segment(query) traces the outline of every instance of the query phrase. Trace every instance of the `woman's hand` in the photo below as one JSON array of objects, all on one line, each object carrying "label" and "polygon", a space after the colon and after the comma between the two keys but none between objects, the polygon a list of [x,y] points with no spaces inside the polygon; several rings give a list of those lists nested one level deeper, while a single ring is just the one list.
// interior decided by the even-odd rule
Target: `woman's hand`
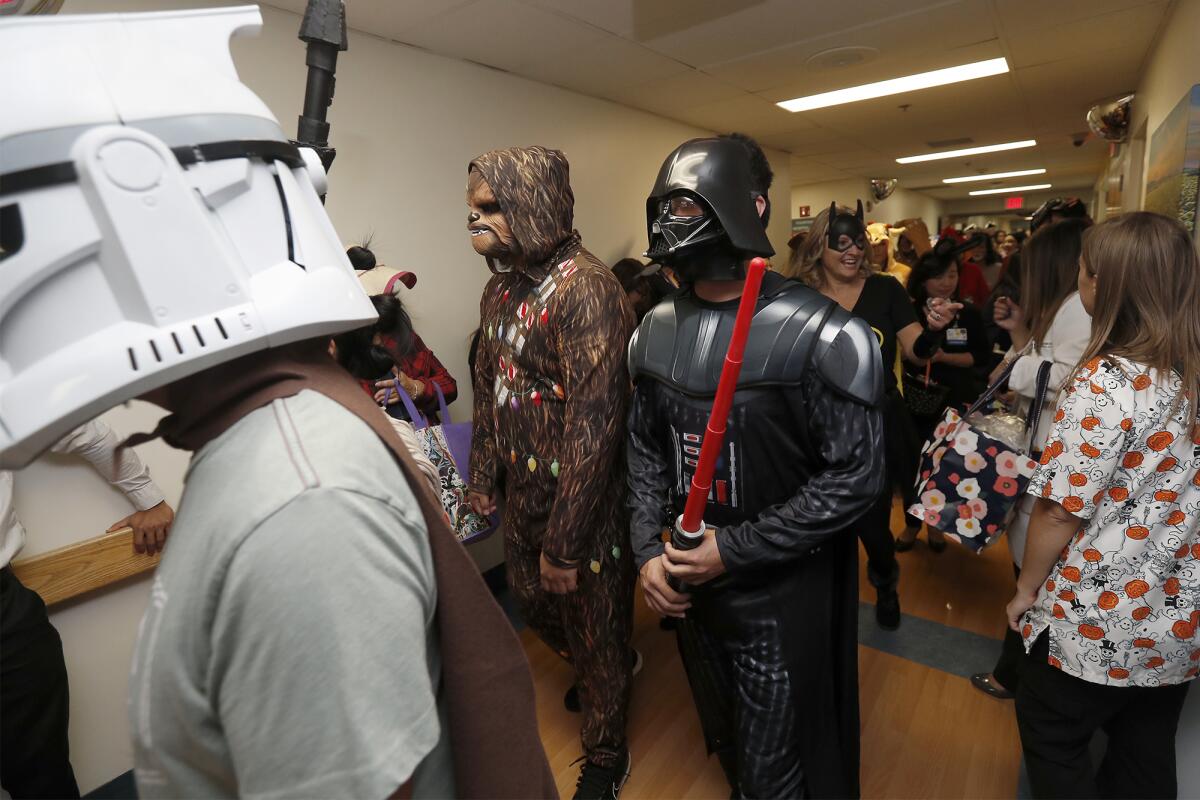
[{"label": "woman's hand", "polygon": [[1025,319],[1023,309],[1008,297],[998,297],[994,305],[993,317],[997,326],[1010,333],[1019,328],[1025,328]]},{"label": "woman's hand", "polygon": [[964,304],[951,301],[945,298],[929,298],[924,310],[926,319],[926,325],[929,330],[936,332],[941,331],[948,327],[962,308]]},{"label": "woman's hand", "polygon": [[1035,604],[1037,597],[1037,592],[1026,592],[1018,585],[1017,592],[1007,606],[1006,611],[1009,627],[1015,632],[1021,632],[1021,617]]},{"label": "woman's hand", "polygon": [[374,397],[376,402],[385,405],[393,405],[400,401],[399,394],[396,390],[397,382],[408,393],[410,397],[415,399],[423,395],[426,387],[422,381],[411,378],[401,371],[393,368],[393,377],[375,382],[376,390]]}]

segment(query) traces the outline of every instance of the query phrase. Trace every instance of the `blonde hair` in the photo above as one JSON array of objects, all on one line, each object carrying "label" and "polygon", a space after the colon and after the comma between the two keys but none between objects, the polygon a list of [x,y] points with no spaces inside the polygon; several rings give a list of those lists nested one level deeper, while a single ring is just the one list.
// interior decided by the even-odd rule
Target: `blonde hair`
[{"label": "blonde hair", "polygon": [[1103,355],[1121,357],[1165,373],[1176,372],[1182,381],[1181,394],[1175,399],[1175,413],[1187,398],[1195,424],[1200,393],[1200,257],[1185,228],[1178,221],[1156,213],[1141,211],[1113,217],[1084,232],[1081,257],[1086,272],[1096,278],[1091,338],[1080,361],[1080,368]]},{"label": "blonde hair", "polygon": [[[791,253],[787,265],[780,273],[786,277],[798,280],[815,289],[820,290],[825,287],[826,277],[822,264],[822,257],[827,246],[830,211],[827,207],[816,216],[805,240],[802,245]],[[874,271],[870,264],[869,244],[868,249],[864,254],[859,273],[864,277],[871,275]],[[839,213],[854,214],[855,210],[839,205],[837,209]]]}]

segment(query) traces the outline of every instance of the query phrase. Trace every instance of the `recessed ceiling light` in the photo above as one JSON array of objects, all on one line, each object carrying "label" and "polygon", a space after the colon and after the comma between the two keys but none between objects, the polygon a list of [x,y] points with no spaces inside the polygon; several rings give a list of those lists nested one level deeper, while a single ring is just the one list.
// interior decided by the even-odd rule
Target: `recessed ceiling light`
[{"label": "recessed ceiling light", "polygon": [[974,196],[1016,192],[1021,191],[1032,191],[1052,188],[1052,183],[1000,188],[971,191],[968,195]]},{"label": "recessed ceiling light", "polygon": [[792,112],[797,112],[838,105],[944,85],[1007,73],[1009,69],[1006,58],[998,58],[871,83],[793,99],[776,103],[780,107]]},{"label": "recessed ceiling light", "polygon": [[905,164],[960,157],[1030,147],[1036,146],[1037,142],[1032,140],[1027,140],[947,151],[897,158],[897,163]]},{"label": "recessed ceiling light", "polygon": [[943,179],[943,183],[950,184],[1016,177],[1040,174],[1044,174],[1047,170],[1043,168],[1035,169],[1023,170],[986,174]]}]

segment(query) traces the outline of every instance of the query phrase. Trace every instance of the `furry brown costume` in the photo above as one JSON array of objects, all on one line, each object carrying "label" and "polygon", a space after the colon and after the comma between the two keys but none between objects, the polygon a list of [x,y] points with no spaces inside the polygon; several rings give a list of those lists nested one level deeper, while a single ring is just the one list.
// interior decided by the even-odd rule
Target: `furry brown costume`
[{"label": "furry brown costume", "polygon": [[[623,355],[635,321],[612,271],[582,247],[573,228],[573,200],[566,159],[560,151],[531,147],[491,151],[470,162],[468,187],[469,227],[475,249],[487,258],[493,273],[481,300],[481,337],[475,373],[474,437],[470,473],[471,491],[490,498],[502,470],[505,482],[505,540],[509,584],[526,622],[547,644],[574,665],[583,712],[582,741],[589,762],[611,768],[624,754],[630,671],[633,569],[628,541],[623,450],[624,422],[630,389]],[[564,593],[552,582],[571,572],[578,588]]]}]

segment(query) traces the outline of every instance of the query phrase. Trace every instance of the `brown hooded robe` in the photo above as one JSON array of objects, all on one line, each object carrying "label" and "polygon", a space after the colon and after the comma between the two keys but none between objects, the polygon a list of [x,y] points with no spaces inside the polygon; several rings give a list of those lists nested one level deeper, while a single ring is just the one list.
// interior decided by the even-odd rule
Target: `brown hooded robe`
[{"label": "brown hooded robe", "polygon": [[[474,433],[470,475],[471,490],[491,494],[504,473],[506,552],[509,583],[525,621],[547,644],[575,666],[583,709],[582,737],[584,752],[593,763],[610,766],[625,746],[634,571],[628,540],[623,445],[630,386],[625,363],[625,349],[635,323],[618,280],[607,267],[582,247],[573,228],[573,198],[564,154],[538,146],[491,151],[470,163],[490,186],[516,240],[517,264],[497,268],[481,299],[481,335],[475,373]],[[553,595],[540,588],[540,555],[558,566],[578,566],[578,590],[566,595]]]}]

